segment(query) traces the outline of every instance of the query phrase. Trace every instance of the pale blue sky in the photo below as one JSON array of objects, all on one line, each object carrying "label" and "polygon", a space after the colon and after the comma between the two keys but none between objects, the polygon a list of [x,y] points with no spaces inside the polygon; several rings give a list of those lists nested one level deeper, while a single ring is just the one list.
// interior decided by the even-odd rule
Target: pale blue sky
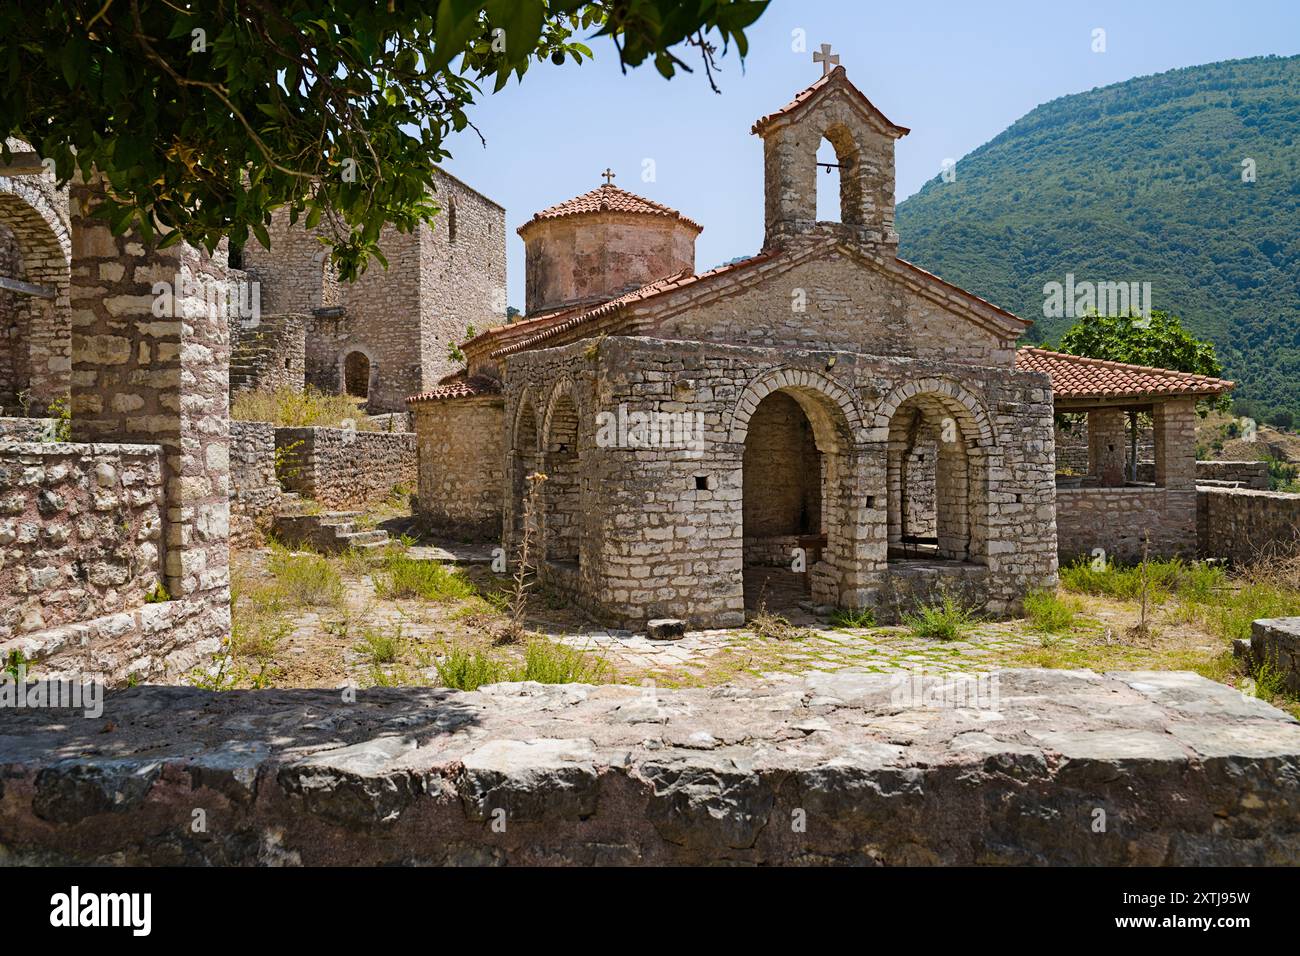
[{"label": "pale blue sky", "polygon": [[[649,65],[622,75],[608,39],[592,42],[596,60],[579,66],[533,65],[522,83],[481,99],[471,115],[488,141],[485,149],[470,130],[450,141],[449,170],[506,207],[510,305],[523,307],[523,247],[514,230],[537,210],[595,187],[607,165],[617,172],[615,184],[677,208],[705,226],[696,246],[698,270],[757,251],[762,241],[762,154],[760,141],[749,133],[753,120],[780,106],[821,74],[810,53],[822,42],[831,42],[851,80],[894,122],[913,129],[897,146],[897,197],[901,201],[938,173],[945,157],[959,158],[992,138],[1035,106],[1060,96],[1178,67],[1267,54],[1290,55],[1300,52],[1300,3],[1295,0],[1127,0],[1123,2],[929,0],[902,4],[846,0],[776,0],[750,33],[750,52],[743,69],[733,49],[722,61],[721,95],[713,94],[700,72],[666,81]],[[792,30],[806,31],[808,52],[792,53]],[[1106,30],[1106,52],[1093,53],[1093,29]],[[655,182],[642,181],[643,163],[654,160]]]}]

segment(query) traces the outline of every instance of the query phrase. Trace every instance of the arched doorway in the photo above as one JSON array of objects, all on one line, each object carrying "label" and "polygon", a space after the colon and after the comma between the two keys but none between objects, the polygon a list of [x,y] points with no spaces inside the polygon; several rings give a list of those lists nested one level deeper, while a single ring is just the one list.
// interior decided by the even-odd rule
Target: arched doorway
[{"label": "arched doorway", "polygon": [[363,399],[368,397],[370,383],[371,365],[369,357],[361,351],[354,351],[347,354],[344,360],[343,374],[345,394]]},{"label": "arched doorway", "polygon": [[0,178],[0,275],[9,280],[0,291],[0,409],[8,416],[46,415],[53,404],[69,397],[72,355],[70,292],[70,234],[60,210],[48,199],[40,177]]},{"label": "arched doorway", "polygon": [[968,412],[947,396],[922,392],[901,402],[889,420],[888,469],[888,557],[890,561],[928,560],[985,563],[987,503],[983,451],[974,440]]},{"label": "arched doorway", "polygon": [[562,392],[556,399],[550,414],[544,448],[543,470],[548,477],[543,486],[545,539],[544,558],[549,564],[566,564],[576,567],[579,561],[582,517],[580,495],[581,464],[577,410],[570,395]]},{"label": "arched doorway", "polygon": [[[525,397],[518,407],[510,444],[511,538],[509,543],[511,563],[517,560],[517,554],[523,535],[530,485],[528,477],[538,471],[538,426],[534,404],[530,398]],[[537,514],[533,515],[532,526],[534,537],[531,546],[534,550],[528,561],[533,565],[537,564],[536,549]]]},{"label": "arched doorway", "polygon": [[[747,422],[742,459],[742,514],[744,599],[747,610],[790,608],[814,593],[814,574],[842,546],[838,482],[844,470],[843,439],[823,396],[786,389],[770,392],[761,399]],[[821,595],[833,603],[838,597]]]}]

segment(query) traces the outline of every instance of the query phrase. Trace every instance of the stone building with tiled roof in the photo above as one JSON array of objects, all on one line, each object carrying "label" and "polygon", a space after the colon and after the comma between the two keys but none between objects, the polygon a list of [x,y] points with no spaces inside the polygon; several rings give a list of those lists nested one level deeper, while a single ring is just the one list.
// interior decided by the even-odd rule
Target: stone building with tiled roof
[{"label": "stone building with tiled roof", "polygon": [[[1189,518],[1195,545],[1192,426],[1194,400],[1230,388],[1230,383],[1016,347],[1028,322],[899,258],[894,218],[894,143],[909,130],[890,121],[836,68],[752,127],[765,151],[764,237],[757,254],[705,273],[695,271],[694,241],[702,227],[677,211],[608,183],[536,214],[518,229],[528,252],[526,319],[485,331],[461,345],[467,367],[410,400],[421,446],[420,508],[436,524],[499,538],[512,557],[523,534],[531,474],[538,474],[532,559],[541,581],[602,617],[633,627],[660,616],[719,626],[740,624],[747,609],[799,600],[820,607],[873,608],[882,621],[944,588],[994,613],[1014,612],[1028,591],[1057,583],[1059,522],[1078,538],[1061,544],[1092,546],[1098,518],[1111,508],[1131,519],[1127,493],[1150,515],[1156,542],[1177,552]],[[1053,418],[1066,405],[1094,422],[1091,482],[1060,498],[1054,469]],[[1112,428],[1135,406],[1153,414],[1157,447],[1156,482],[1140,488],[1122,487],[1123,447]],[[840,220],[817,221],[817,148],[825,138],[835,149],[840,187]]]}]

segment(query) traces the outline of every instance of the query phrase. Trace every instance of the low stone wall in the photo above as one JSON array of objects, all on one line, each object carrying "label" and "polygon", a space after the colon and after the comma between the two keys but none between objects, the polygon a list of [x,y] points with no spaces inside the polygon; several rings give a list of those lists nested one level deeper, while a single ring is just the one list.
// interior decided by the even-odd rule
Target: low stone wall
[{"label": "low stone wall", "polygon": [[1242,489],[1203,487],[1197,488],[1197,516],[1199,549],[1202,556],[1226,559],[1241,566],[1257,560],[1300,554],[1300,495]]},{"label": "low stone wall", "polygon": [[409,412],[393,412],[368,416],[368,430],[386,432],[409,432],[414,431],[413,415]]},{"label": "low stone wall", "polygon": [[81,622],[141,606],[160,579],[163,484],[161,452],[158,446],[67,443],[0,443],[0,640],[61,625]]},{"label": "low stone wall", "polygon": [[389,495],[397,485],[415,487],[417,479],[416,434],[408,432],[380,432],[318,427],[298,428],[275,428],[275,445],[281,456],[281,483],[284,488],[332,508],[356,506]]},{"label": "low stone wall", "polygon": [[1266,664],[1281,676],[1286,688],[1291,694],[1300,695],[1300,617],[1257,620],[1253,622],[1250,649],[1251,656],[1257,663]]},{"label": "low stone wall", "polygon": [[1151,487],[1101,488],[1058,488],[1056,498],[1058,550],[1062,566],[1080,557],[1091,557],[1096,549],[1104,550],[1107,558],[1127,562],[1141,560],[1148,537],[1150,557],[1195,557],[1197,550],[1197,492]]},{"label": "low stone wall", "polygon": [[1196,476],[1198,481],[1213,481],[1238,482],[1245,488],[1268,491],[1270,487],[1268,464],[1262,461],[1243,461],[1212,460],[1196,462]]},{"label": "low stone wall", "polygon": [[[498,684],[471,693],[425,688],[368,688],[350,703],[329,689],[219,693],[181,687],[140,687],[106,695],[101,716],[86,720],[79,711],[13,710],[0,713],[0,841],[7,863],[147,865],[319,864],[604,865],[722,864],[777,865],[1293,865],[1300,856],[1300,725],[1276,708],[1188,672],[998,671],[980,683],[880,674],[814,674],[764,687],[651,692],[631,686]],[[203,810],[207,826],[195,832],[195,810]]]},{"label": "low stone wall", "polygon": [[418,513],[434,528],[495,540],[501,535],[504,491],[504,402],[499,396],[413,404],[413,413],[419,445]]},{"label": "low stone wall", "polygon": [[18,418],[0,417],[0,442],[47,442],[54,439],[58,420],[53,418]]},{"label": "low stone wall", "polygon": [[275,469],[275,427],[272,423],[232,420],[230,424],[230,466],[231,492],[230,531],[232,547],[251,547],[260,544],[263,532],[274,518],[282,493]]}]

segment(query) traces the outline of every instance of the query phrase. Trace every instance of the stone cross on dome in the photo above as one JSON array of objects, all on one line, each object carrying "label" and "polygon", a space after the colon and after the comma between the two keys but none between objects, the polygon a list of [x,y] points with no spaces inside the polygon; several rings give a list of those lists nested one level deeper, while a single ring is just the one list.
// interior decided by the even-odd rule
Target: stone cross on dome
[{"label": "stone cross on dome", "polygon": [[612,185],[612,180],[616,175],[608,166],[605,171],[601,174],[606,180],[605,185],[610,186]]},{"label": "stone cross on dome", "polygon": [[832,46],[829,44],[820,44],[820,51],[815,51],[812,56],[814,62],[821,62],[824,76],[829,74],[835,66],[839,65],[840,59],[839,54],[832,54]]}]

